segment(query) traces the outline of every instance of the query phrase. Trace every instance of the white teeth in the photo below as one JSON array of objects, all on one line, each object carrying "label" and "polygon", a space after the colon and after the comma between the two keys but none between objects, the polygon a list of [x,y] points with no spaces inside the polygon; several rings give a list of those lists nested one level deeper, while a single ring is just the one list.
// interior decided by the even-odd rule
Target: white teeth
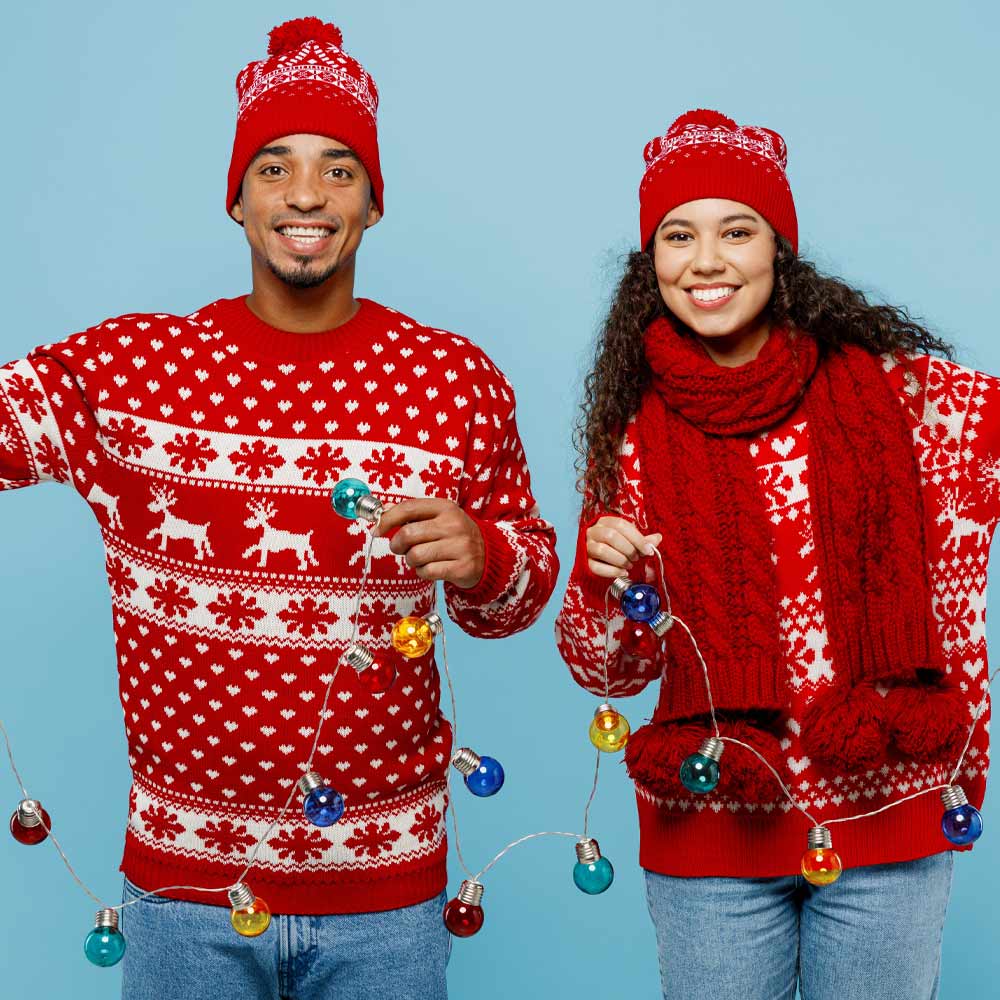
[{"label": "white teeth", "polygon": [[689,290],[692,297],[699,301],[706,302],[710,302],[727,297],[732,294],[737,290],[737,286],[727,286],[709,289],[702,289],[694,288]]},{"label": "white teeth", "polygon": [[323,227],[287,226],[279,227],[278,232],[286,236],[296,238],[305,238],[306,241],[323,238],[330,234],[331,231]]}]

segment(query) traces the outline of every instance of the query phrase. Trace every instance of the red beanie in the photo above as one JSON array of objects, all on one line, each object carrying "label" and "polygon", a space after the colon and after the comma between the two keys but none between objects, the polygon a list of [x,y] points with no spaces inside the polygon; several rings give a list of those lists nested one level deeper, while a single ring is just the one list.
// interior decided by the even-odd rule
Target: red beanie
[{"label": "red beanie", "polygon": [[268,58],[248,64],[238,75],[236,83],[239,105],[232,159],[229,170],[226,207],[228,213],[239,197],[244,173],[260,148],[278,137],[300,133],[320,135],[342,142],[353,150],[367,171],[376,203],[383,212],[383,182],[379,160],[376,119],[378,92],[373,79],[355,59],[343,52],[341,30],[314,17],[305,17],[284,23],[269,33]]},{"label": "red beanie", "polygon": [[739,126],[730,118],[712,110],[693,110],[677,118],[664,135],[651,140],[644,149],[646,169],[639,187],[641,246],[646,247],[666,214],[681,203],[704,198],[722,198],[741,202],[760,212],[776,231],[787,239],[796,253],[798,249],[798,228],[793,198],[785,173],[787,154],[785,142],[778,133],[762,127]]}]

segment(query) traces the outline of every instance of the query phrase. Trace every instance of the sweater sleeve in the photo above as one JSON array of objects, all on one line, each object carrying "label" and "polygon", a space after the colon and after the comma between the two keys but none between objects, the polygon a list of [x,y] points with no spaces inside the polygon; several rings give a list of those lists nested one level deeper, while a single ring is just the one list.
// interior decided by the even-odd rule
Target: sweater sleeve
[{"label": "sweater sleeve", "polygon": [[482,577],[475,587],[464,589],[448,583],[444,585],[446,606],[450,616],[466,633],[483,638],[500,638],[525,629],[537,619],[552,593],[558,572],[554,527],[540,516],[539,508],[531,492],[530,477],[516,422],[514,394],[508,379],[481,353],[476,360],[478,378],[472,387],[478,402],[469,426],[468,445],[458,504],[478,524],[485,546],[485,565]]},{"label": "sweater sleeve", "polygon": [[69,483],[86,494],[89,468],[96,460],[93,446],[96,436],[96,422],[85,395],[85,384],[67,366],[80,347],[80,337],[86,345],[85,334],[72,339],[35,350],[26,359],[15,361],[0,367],[0,490],[12,490],[47,481]]},{"label": "sweater sleeve", "polygon": [[939,357],[913,353],[901,353],[884,359],[888,376],[911,415],[916,441],[929,457],[932,470],[954,495],[954,502],[964,515],[992,530],[1000,518],[1000,379]]},{"label": "sweater sleeve", "polygon": [[974,404],[975,408],[970,415],[970,426],[966,434],[970,441],[970,448],[975,457],[969,479],[975,484],[982,507],[987,516],[989,524],[995,526],[1000,519],[1000,378],[977,372],[975,376]]},{"label": "sweater sleeve", "polygon": [[[623,485],[617,510],[601,512],[590,517],[581,517],[578,531],[575,560],[555,627],[557,646],[575,681],[587,690],[602,697],[605,692],[604,661],[607,656],[608,693],[612,698],[638,694],[661,673],[660,645],[646,625],[638,629],[628,621],[608,594],[609,580],[595,576],[589,571],[586,547],[586,532],[599,518],[608,514],[618,515],[636,524],[644,534],[648,534],[642,500],[634,418],[628,425],[622,446],[620,464]],[[634,574],[637,580],[643,580],[646,560],[640,560]],[[606,605],[611,617],[605,617]],[[585,501],[584,511],[591,505]],[[634,641],[637,632],[642,638]]]}]

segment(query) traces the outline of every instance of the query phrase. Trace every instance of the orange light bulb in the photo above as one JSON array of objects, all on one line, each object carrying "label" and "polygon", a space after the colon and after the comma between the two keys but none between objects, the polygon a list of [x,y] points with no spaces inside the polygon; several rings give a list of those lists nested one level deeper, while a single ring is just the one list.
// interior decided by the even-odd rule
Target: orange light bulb
[{"label": "orange light bulb", "polygon": [[831,884],[842,874],[843,866],[840,857],[832,848],[832,840],[828,828],[818,826],[810,829],[808,836],[808,848],[801,859],[801,872],[806,881],[815,886],[823,886]]}]

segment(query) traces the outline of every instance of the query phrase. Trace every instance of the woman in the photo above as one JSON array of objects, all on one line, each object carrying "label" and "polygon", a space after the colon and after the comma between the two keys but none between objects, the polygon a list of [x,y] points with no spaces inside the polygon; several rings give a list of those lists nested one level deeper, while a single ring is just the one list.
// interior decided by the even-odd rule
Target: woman
[{"label": "woman", "polygon": [[[862,294],[798,258],[797,222],[781,136],[707,111],[687,113],[646,147],[640,204],[642,250],[630,255],[600,338],[578,429],[584,499],[576,562],[556,628],[558,645],[578,684],[605,697],[605,601],[612,612],[606,663],[610,698],[632,695],[661,677],[660,696],[652,721],[631,735],[625,764],[636,785],[649,908],[657,933],[664,997],[794,998],[797,984],[805,1000],[877,996],[883,1000],[936,997],[941,939],[956,845],[942,834],[942,787],[960,785],[975,808],[983,801],[989,742],[981,720],[958,777],[952,778],[987,680],[984,622],[987,547],[1000,510],[1000,381],[954,364],[949,346],[895,308],[868,304]],[[608,585],[621,576],[654,584],[678,620],[662,634],[624,617]],[[845,869],[840,879],[819,888],[804,879],[800,865],[813,824],[827,828]],[[713,734],[709,686],[724,750],[714,791],[680,779],[680,765]],[[769,769],[742,743],[775,768],[803,811],[794,807]],[[923,790],[930,790],[883,812],[841,823]]]}]

